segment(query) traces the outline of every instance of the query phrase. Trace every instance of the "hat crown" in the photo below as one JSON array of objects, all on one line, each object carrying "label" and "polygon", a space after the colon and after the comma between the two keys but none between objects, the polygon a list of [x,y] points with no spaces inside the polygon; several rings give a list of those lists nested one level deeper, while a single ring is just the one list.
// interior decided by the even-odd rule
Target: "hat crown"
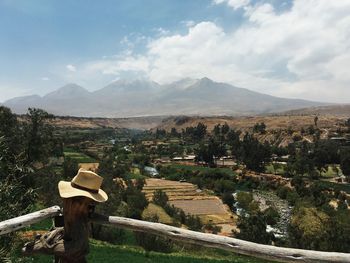
[{"label": "hat crown", "polygon": [[72,183],[81,187],[93,190],[99,190],[101,187],[103,179],[102,177],[91,171],[85,170],[80,168],[76,176],[72,179]]}]

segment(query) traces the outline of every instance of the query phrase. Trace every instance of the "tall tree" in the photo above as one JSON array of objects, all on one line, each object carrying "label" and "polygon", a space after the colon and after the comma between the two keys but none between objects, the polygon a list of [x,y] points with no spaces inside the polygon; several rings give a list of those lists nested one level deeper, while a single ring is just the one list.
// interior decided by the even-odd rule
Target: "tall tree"
[{"label": "tall tree", "polygon": [[343,173],[348,179],[349,183],[350,181],[350,149],[348,148],[341,152],[341,156],[340,167]]},{"label": "tall tree", "polygon": [[270,148],[268,144],[262,144],[250,134],[246,133],[243,140],[240,145],[240,149],[239,149],[237,158],[244,163],[247,167],[248,168],[255,171],[260,172],[264,171],[265,168],[264,165],[269,159],[271,155]]},{"label": "tall tree", "polygon": [[53,133],[53,127],[46,122],[53,117],[45,111],[40,109],[30,108],[28,109],[27,120],[28,121],[25,125],[25,136],[27,137],[26,144],[27,142],[26,150],[26,154],[27,162],[30,163],[34,161],[44,160],[51,155],[54,144]]}]

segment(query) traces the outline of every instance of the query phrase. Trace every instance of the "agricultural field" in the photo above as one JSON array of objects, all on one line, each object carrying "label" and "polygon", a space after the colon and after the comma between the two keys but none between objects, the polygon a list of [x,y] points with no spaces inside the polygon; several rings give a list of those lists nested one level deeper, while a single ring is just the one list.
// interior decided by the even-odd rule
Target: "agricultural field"
[{"label": "agricultural field", "polygon": [[199,189],[194,185],[190,183],[150,178],[146,179],[146,183],[143,190],[148,200],[152,200],[154,191],[161,190],[167,194],[170,204],[183,210],[187,214],[199,216],[203,224],[212,223],[221,226],[222,230],[221,234],[230,234],[236,227],[237,216],[231,212],[229,208],[217,197]]},{"label": "agricultural field", "polygon": [[96,163],[96,160],[90,157],[83,153],[75,151],[70,149],[66,149],[64,152],[64,156],[67,157],[68,157],[78,162],[79,163]]},{"label": "agricultural field", "polygon": [[229,175],[234,175],[234,172],[229,168],[212,168],[204,166],[192,165],[175,164],[171,164],[170,167],[178,169],[180,169],[192,171],[198,171],[203,172],[216,170],[217,171],[228,174]]},{"label": "agricultural field", "polygon": [[191,200],[176,200],[170,201],[170,205],[171,204],[182,209],[187,214],[199,215],[218,214],[224,214],[227,212],[224,207],[222,201],[218,198],[214,198],[216,199],[198,200],[199,199]]}]

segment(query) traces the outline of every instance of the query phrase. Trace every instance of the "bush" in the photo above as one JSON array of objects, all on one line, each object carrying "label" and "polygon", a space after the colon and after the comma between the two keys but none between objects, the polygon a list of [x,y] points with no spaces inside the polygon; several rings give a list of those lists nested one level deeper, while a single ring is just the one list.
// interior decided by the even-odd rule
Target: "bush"
[{"label": "bush", "polygon": [[275,208],[271,207],[270,207],[264,211],[264,213],[266,220],[267,224],[272,225],[273,227],[273,225],[277,224],[277,223],[280,218],[280,216],[278,212]]},{"label": "bush", "polygon": [[253,195],[250,193],[244,192],[240,192],[238,193],[237,194],[237,200],[240,207],[246,210],[248,210],[249,205],[253,200]]},{"label": "bush", "polygon": [[[151,251],[161,252],[164,253],[168,253],[172,252],[173,246],[173,244],[171,240],[158,236],[152,234],[136,232],[135,235],[136,241],[138,245],[144,248],[147,254]],[[146,218],[145,220],[153,222],[158,222],[159,220],[160,219],[156,216],[155,216],[151,218]]]},{"label": "bush", "polygon": [[237,225],[240,230],[240,232],[236,234],[237,238],[238,238],[258,243],[266,244],[270,243],[273,238],[273,235],[266,232],[266,225],[267,225],[265,217],[262,213],[256,213],[256,214],[239,218],[238,225]]},{"label": "bush", "polygon": [[154,190],[153,201],[154,203],[164,208],[167,205],[168,201],[168,197],[166,193],[161,190],[156,190],[155,192]]},{"label": "bush", "polygon": [[217,234],[217,233],[221,232],[222,227],[215,225],[214,224],[210,222],[210,223],[207,224],[203,226],[204,230],[205,230],[213,234]]}]

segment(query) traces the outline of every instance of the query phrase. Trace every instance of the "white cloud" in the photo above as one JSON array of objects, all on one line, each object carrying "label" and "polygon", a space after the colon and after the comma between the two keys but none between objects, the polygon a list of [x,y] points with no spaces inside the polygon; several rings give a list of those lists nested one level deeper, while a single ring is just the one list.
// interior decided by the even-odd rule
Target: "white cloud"
[{"label": "white cloud", "polygon": [[130,55],[120,58],[113,58],[96,61],[90,63],[85,66],[85,71],[90,72],[99,72],[106,75],[119,75],[121,72],[126,71],[147,72],[149,69],[149,61],[146,57],[142,56],[134,56]]},{"label": "white cloud", "polygon": [[41,80],[44,81],[49,81],[51,79],[47,77],[42,77]]},{"label": "white cloud", "polygon": [[76,67],[70,64],[68,65],[66,65],[66,69],[72,72],[76,72]]},{"label": "white cloud", "polygon": [[250,0],[213,0],[214,4],[220,4],[225,3],[229,6],[236,10],[237,9],[248,6],[250,4]]},{"label": "white cloud", "polygon": [[350,92],[348,85],[350,77],[347,70],[350,66],[350,0],[339,1],[319,0],[295,0],[289,10],[277,12],[272,5],[262,1],[253,5],[249,1],[215,0],[215,4],[224,3],[235,9],[244,7],[243,24],[231,30],[224,29],[214,22],[209,21],[188,24],[188,32],[184,34],[167,33],[146,42],[146,53],[136,54],[130,51],[114,57],[88,63],[84,66],[86,72],[118,76],[124,72],[131,71],[146,75],[151,79],[162,83],[174,81],[186,77],[198,78],[206,76],[215,80],[232,83],[237,86],[275,95],[327,101],[349,102]]}]

